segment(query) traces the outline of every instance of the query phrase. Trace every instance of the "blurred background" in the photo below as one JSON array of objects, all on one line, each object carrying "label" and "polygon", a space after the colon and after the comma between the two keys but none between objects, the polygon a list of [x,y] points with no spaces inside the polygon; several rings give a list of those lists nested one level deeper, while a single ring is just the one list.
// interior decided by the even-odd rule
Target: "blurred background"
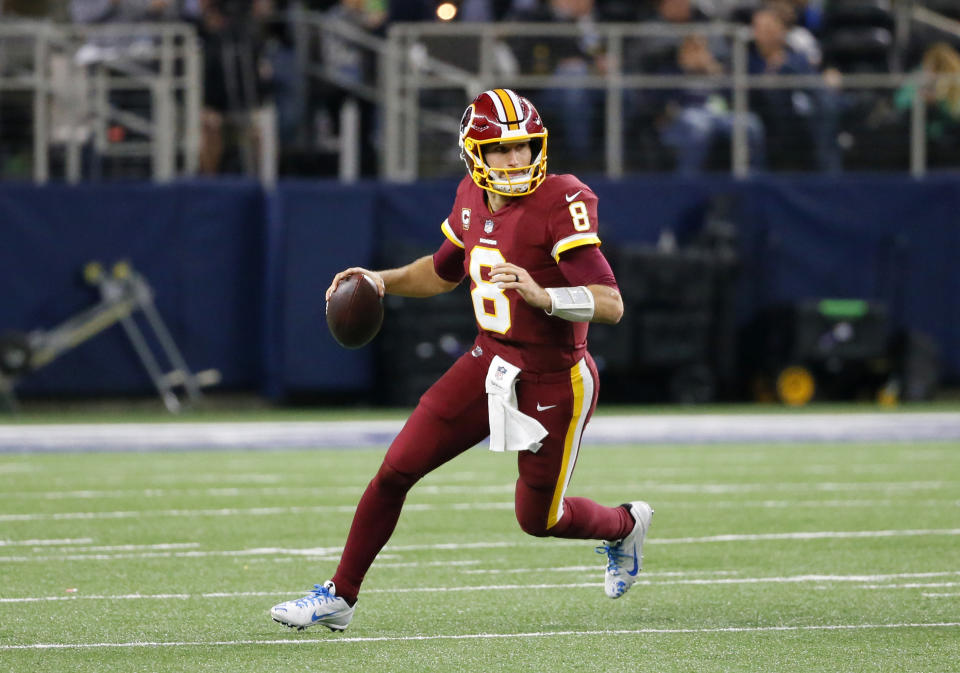
[{"label": "blurred background", "polygon": [[351,352],[338,347],[325,327],[323,294],[333,273],[347,266],[388,267],[434,251],[464,168],[456,147],[462,109],[482,90],[510,86],[533,100],[550,132],[549,169],[582,177],[600,197],[600,233],[628,307],[619,327],[591,326],[590,347],[601,371],[604,402],[697,404],[749,400],[799,406],[820,400],[866,400],[886,405],[952,396],[960,378],[960,102],[960,2],[953,0],[0,0],[0,407],[9,410],[62,401],[161,399],[170,412],[224,395],[272,404],[410,405],[469,346],[476,331],[465,287],[429,301],[388,297],[383,331],[368,347]]}]

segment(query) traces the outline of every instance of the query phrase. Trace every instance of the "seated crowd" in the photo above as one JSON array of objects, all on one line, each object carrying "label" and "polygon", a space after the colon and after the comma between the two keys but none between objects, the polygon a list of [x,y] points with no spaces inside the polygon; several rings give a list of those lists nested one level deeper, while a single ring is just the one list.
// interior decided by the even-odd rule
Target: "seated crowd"
[{"label": "seated crowd", "polygon": [[[537,74],[558,82],[582,75],[605,75],[610,58],[596,29],[602,22],[641,22],[681,27],[727,22],[750,27],[747,67],[751,75],[807,75],[806,85],[751,88],[745,118],[738,120],[730,87],[713,84],[732,71],[733,52],[730,41],[713,32],[693,30],[625,40],[621,63],[625,73],[697,77],[696,87],[673,85],[627,91],[624,98],[625,152],[630,170],[675,170],[684,174],[731,170],[730,145],[736,127],[743,130],[750,170],[801,170],[829,172],[877,166],[877,152],[889,152],[891,167],[904,160],[909,114],[916,96],[924,97],[931,160],[950,163],[960,147],[960,82],[870,91],[843,87],[847,74],[919,71],[936,75],[960,74],[960,58],[955,39],[923,35],[905,45],[894,41],[894,16],[880,4],[847,0],[459,0],[456,21],[513,21],[575,24],[577,37],[537,36],[507,38],[505,74]],[[37,0],[0,0],[2,14],[69,19],[79,23],[188,21],[197,25],[205,62],[200,169],[201,173],[244,172],[258,145],[257,113],[268,101],[276,111],[276,130],[281,149],[281,173],[318,173],[326,168],[307,159],[337,130],[338,110],[351,93],[338,86],[301,78],[295,56],[294,8],[321,12],[382,37],[392,21],[437,21],[435,0]],[[565,154],[555,166],[571,161],[570,170],[601,171],[603,166],[604,90],[557,85],[534,92]],[[332,40],[312,56],[332,65],[341,79],[375,83],[375,64],[359,50]],[[379,118],[376,105],[359,100],[362,126],[362,174],[375,175]],[[286,155],[300,158],[284,165]]]}]

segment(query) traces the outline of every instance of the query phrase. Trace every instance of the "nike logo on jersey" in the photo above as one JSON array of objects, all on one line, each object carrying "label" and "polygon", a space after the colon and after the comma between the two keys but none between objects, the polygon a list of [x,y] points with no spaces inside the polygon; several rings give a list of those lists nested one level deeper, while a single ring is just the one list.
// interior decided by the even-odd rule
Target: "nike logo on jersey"
[{"label": "nike logo on jersey", "polygon": [[634,549],[633,559],[634,559],[633,569],[627,571],[629,575],[634,576],[638,575],[639,569],[638,561],[637,548],[635,544]]},{"label": "nike logo on jersey", "polygon": [[553,408],[557,406],[556,404],[552,405],[542,406],[538,401],[537,406],[537,411],[542,411],[547,410]]},{"label": "nike logo on jersey", "polygon": [[568,203],[572,202],[574,200],[581,194],[582,190],[578,190],[578,191],[571,195],[567,194],[565,198]]}]

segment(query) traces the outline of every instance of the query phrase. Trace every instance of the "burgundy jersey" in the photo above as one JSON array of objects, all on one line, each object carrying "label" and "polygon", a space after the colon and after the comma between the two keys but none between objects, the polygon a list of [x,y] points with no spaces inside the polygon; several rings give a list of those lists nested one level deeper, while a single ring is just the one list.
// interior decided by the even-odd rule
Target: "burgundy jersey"
[{"label": "burgundy jersey", "polygon": [[585,355],[588,323],[576,323],[547,315],[543,310],[529,305],[515,290],[502,290],[489,280],[491,268],[499,263],[508,262],[526,269],[537,283],[545,288],[569,286],[558,265],[561,253],[580,246],[599,245],[596,194],[574,176],[549,174],[535,193],[512,199],[495,213],[490,213],[483,191],[467,176],[460,183],[450,216],[442,223],[442,230],[448,240],[462,251],[464,275],[469,276],[474,310],[481,336],[480,342],[525,371],[544,372],[570,368]]}]

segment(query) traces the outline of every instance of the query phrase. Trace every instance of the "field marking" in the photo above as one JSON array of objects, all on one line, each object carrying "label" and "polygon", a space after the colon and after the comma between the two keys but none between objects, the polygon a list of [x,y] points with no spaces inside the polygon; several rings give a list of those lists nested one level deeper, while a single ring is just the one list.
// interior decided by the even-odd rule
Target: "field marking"
[{"label": "field marking", "polygon": [[939,535],[953,536],[960,535],[960,529],[919,529],[915,530],[843,531],[795,532],[789,533],[747,534],[733,534],[698,537],[676,538],[654,538],[646,542],[657,544],[685,544],[698,543],[788,540],[843,539],[897,537],[911,537],[916,536]]},{"label": "field marking", "polygon": [[92,543],[92,538],[66,538],[64,539],[38,539],[16,540],[0,540],[0,547],[9,546],[46,546],[69,545],[80,545]]},{"label": "field marking", "polygon": [[[940,571],[936,572],[865,575],[821,575],[813,574],[789,576],[751,577],[676,578],[680,573],[663,573],[668,579],[639,579],[634,585],[645,586],[702,585],[785,584],[816,583],[858,583],[911,578],[930,578],[960,576],[960,571]],[[72,593],[67,595],[24,597],[0,597],[0,603],[29,603],[86,600],[120,601],[125,600],[158,600],[285,596],[304,593],[300,590],[286,590],[233,592],[175,593],[145,594],[138,593],[113,595]],[[505,584],[441,587],[404,587],[385,589],[365,589],[364,594],[443,593],[504,591],[556,589],[596,588],[602,585],[601,581],[571,583]],[[960,582],[937,582],[928,584],[922,583],[879,585],[870,585],[856,588],[914,588],[959,586]],[[587,571],[599,572],[601,565],[583,567]],[[726,574],[730,571],[715,571],[716,574]],[[538,569],[526,569],[532,573]],[[649,577],[656,573],[644,573]]]},{"label": "field marking", "polygon": [[[601,561],[598,564],[540,568],[464,569],[462,574],[469,574],[482,575],[540,573],[549,572],[571,572],[592,571],[604,566]],[[675,571],[645,572],[644,576],[669,577],[683,577],[691,575],[717,575],[734,576],[740,574],[736,571],[729,571],[719,570],[713,571],[706,570],[702,571]]]},{"label": "field marking", "polygon": [[[229,516],[264,516],[294,514],[354,513],[355,505],[302,505],[246,508],[230,507],[187,509],[130,510],[54,512],[34,512],[11,514],[0,514],[0,522],[120,519],[156,517]],[[404,512],[432,512],[440,510],[494,510],[513,509],[516,504],[512,500],[496,502],[426,503],[413,502],[404,505]],[[920,482],[923,487],[909,486],[906,490],[933,490],[943,488],[946,484],[942,482]],[[763,490],[789,491],[789,484],[769,484]],[[764,503],[787,503],[783,506],[794,506],[790,501],[774,500],[765,500]],[[818,490],[814,485],[795,485],[805,491]],[[652,489],[669,491],[668,486],[659,486]],[[956,506],[960,501],[949,498],[948,502]],[[820,505],[817,501],[810,501],[815,507]],[[711,492],[706,488],[702,493]],[[733,503],[738,507],[743,503]]]},{"label": "field marking", "polygon": [[960,487],[960,481],[926,480],[925,481],[885,482],[783,482],[714,484],[682,483],[667,483],[647,482],[633,486],[667,493],[720,495],[725,494],[753,493],[771,491],[779,492],[785,490],[805,492],[830,492],[867,490],[871,492],[888,492],[892,493],[919,490],[935,490]]},{"label": "field marking", "polygon": [[[292,494],[317,494],[316,486],[298,486],[220,487],[194,488],[165,488],[77,490],[73,491],[13,491],[0,493],[0,498],[25,500],[30,499],[56,500],[77,499],[138,498],[161,498],[202,496],[219,497],[245,497],[251,495],[267,495],[288,496]],[[486,494],[513,494],[516,485],[512,483],[471,486],[463,485],[438,485],[418,484],[415,493],[422,495],[457,495],[481,493]],[[368,483],[354,485],[324,486],[324,494],[339,494],[352,495],[362,493]]]},{"label": "field marking", "polygon": [[[960,489],[960,482],[939,480],[853,482],[796,482],[742,483],[689,483],[648,480],[621,484],[624,489],[674,494],[715,495],[792,491],[805,493],[820,492],[868,491],[893,494],[911,491],[925,490]],[[274,495],[285,496],[298,493],[316,493],[315,486],[299,486],[213,487],[199,488],[88,489],[70,491],[6,491],[0,494],[3,499],[32,499],[55,500],[113,498],[161,498],[203,496],[218,497],[240,497],[250,495]],[[417,484],[411,492],[414,497],[418,495],[512,494],[516,485],[511,482],[484,485],[440,484]],[[324,487],[324,493],[351,495],[362,493],[367,483],[353,485]],[[580,488],[588,488],[590,484],[581,484]]]},{"label": "field marking", "polygon": [[[299,556],[313,558],[337,558],[344,547],[324,547],[297,549],[274,547],[265,547],[240,550],[196,550],[143,552],[139,553],[39,556],[0,556],[0,563],[52,561],[103,560],[127,560],[137,558],[187,558],[265,556]],[[697,544],[727,542],[756,542],[784,540],[847,539],[911,537],[926,536],[960,536],[960,529],[919,529],[915,530],[842,531],[826,531],[756,534],[731,534],[700,537],[670,538],[654,538],[647,540],[646,544]],[[458,551],[474,549],[492,549],[522,546],[540,546],[540,541],[507,541],[464,543],[447,543],[420,545],[386,545],[383,553],[390,554],[407,551]],[[583,540],[552,540],[547,543],[553,546],[582,546],[590,542]]]},{"label": "field marking", "polygon": [[932,598],[949,597],[960,597],[960,593],[933,593],[923,592],[921,595],[924,597]]},{"label": "field marking", "polygon": [[[91,452],[174,451],[256,449],[262,450],[297,449],[375,448],[388,444],[402,428],[403,420],[337,421],[300,421],[218,422],[0,425],[0,453],[43,452]],[[881,441],[893,442],[944,441],[960,438],[960,412],[912,412],[908,413],[711,414],[611,415],[594,417],[584,435],[588,445],[758,443]]]},{"label": "field marking", "polygon": [[[337,505],[321,506],[310,506],[260,507],[254,508],[170,509],[166,510],[130,510],[122,511],[0,514],[0,522],[45,521],[149,518],[156,517],[238,516],[262,516],[298,514],[353,513],[357,508],[353,505]],[[404,511],[415,512],[449,510],[494,510],[513,509],[516,505],[512,502],[425,504],[412,503],[404,505]]]},{"label": "field marking", "polygon": [[[668,509],[701,509],[705,507],[730,509],[747,507],[764,509],[825,508],[859,508],[898,507],[902,505],[902,498],[892,499],[854,499],[808,500],[711,500],[707,503],[691,501],[673,501],[656,498],[657,505]],[[910,500],[912,505],[920,507],[960,507],[960,500],[952,498]]]},{"label": "field marking", "polygon": [[867,589],[902,589],[925,588],[943,588],[960,586],[960,582],[940,582],[938,583],[910,583],[886,585],[866,585],[858,588]]},{"label": "field marking", "polygon": [[0,651],[19,650],[77,649],[183,647],[232,647],[240,645],[322,645],[333,646],[337,644],[381,642],[411,642],[455,640],[521,639],[540,638],[600,636],[661,635],[748,633],[899,629],[955,628],[960,626],[960,622],[904,623],[878,624],[789,625],[773,626],[659,629],[655,628],[610,630],[509,633],[444,634],[412,636],[332,637],[322,639],[314,638],[304,638],[216,641],[140,641],[116,643],[43,643],[0,645]]}]

